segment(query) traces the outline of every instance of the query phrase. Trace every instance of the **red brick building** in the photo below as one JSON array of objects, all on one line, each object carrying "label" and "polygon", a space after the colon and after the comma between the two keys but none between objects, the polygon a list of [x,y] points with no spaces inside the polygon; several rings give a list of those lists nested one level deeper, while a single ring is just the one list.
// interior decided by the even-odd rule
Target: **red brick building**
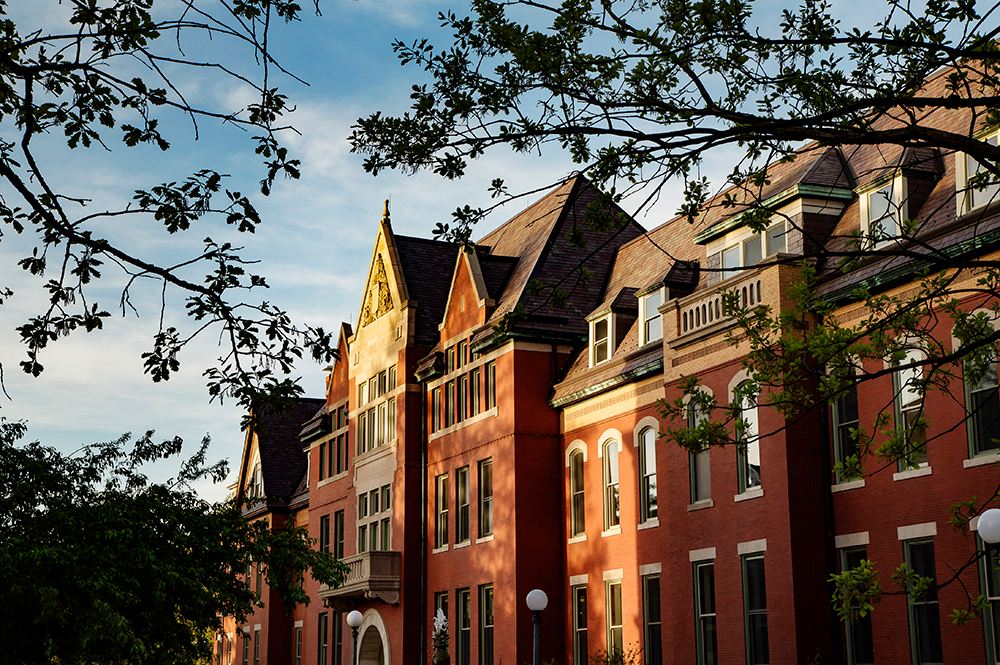
[{"label": "red brick building", "polygon": [[[997,484],[994,422],[1000,413],[995,371],[975,387],[956,377],[950,391],[915,400],[905,376],[874,364],[864,371],[885,373],[833,405],[788,422],[776,411],[739,394],[748,342],[726,339],[736,324],[722,307],[722,293],[735,291],[747,306],[788,310],[799,258],[841,248],[852,234],[900,236],[905,219],[917,220],[919,245],[962,258],[992,256],[1000,241],[1000,204],[965,185],[977,167],[962,154],[877,146],[837,149],[812,146],[791,162],[775,165],[755,195],[773,214],[772,225],[759,235],[746,226],[739,207],[713,207],[694,225],[679,217],[647,232],[617,209],[600,211],[611,229],[598,233],[583,218],[596,197],[583,178],[574,177],[468,249],[394,234],[387,213],[379,225],[357,328],[342,326],[339,359],[329,371],[325,404],[302,403],[308,415],[273,440],[247,443],[238,491],[253,485],[258,451],[266,493],[280,485],[279,501],[259,512],[279,529],[284,519],[307,525],[321,547],[343,558],[352,571],[341,589],[308,588],[314,602],[289,617],[269,603],[222,657],[228,665],[350,664],[352,640],[343,615],[353,608],[364,613],[357,653],[361,665],[417,665],[429,661],[433,614],[440,608],[450,620],[450,657],[455,665],[521,665],[531,658],[532,622],[524,597],[535,587],[549,595],[542,623],[541,659],[583,665],[597,653],[621,648],[646,664],[829,663],[996,663],[999,656],[1000,594],[992,562],[960,568],[976,553],[977,537],[948,524],[948,508],[957,501],[992,496]],[[681,378],[690,374],[724,406],[741,399],[752,443],[694,454],[656,440],[663,422],[655,401],[679,397]],[[846,629],[831,609],[829,575],[864,558],[874,560],[889,591],[891,571],[904,561],[930,577],[959,580],[916,603],[888,595],[867,620]],[[884,412],[907,419],[916,408],[931,421],[926,449],[915,450],[909,468],[865,463],[870,472],[860,480],[841,481],[833,468],[852,452],[845,431]],[[861,282],[872,291],[906,298],[915,289],[915,261],[891,254],[870,258],[846,275],[822,261],[820,291],[840,308],[832,316],[846,324],[868,314],[849,294]],[[985,614],[960,627],[948,615],[967,603],[966,593],[988,597]],[[941,317],[933,334],[949,348],[956,344],[947,317]],[[954,124],[964,117],[957,112],[928,114],[927,124]],[[300,464],[277,463],[270,481],[268,446]],[[559,307],[538,283],[561,289]],[[971,295],[960,306],[970,310],[986,305]],[[976,134],[995,142],[996,128]],[[962,273],[957,288],[978,278]]]}]

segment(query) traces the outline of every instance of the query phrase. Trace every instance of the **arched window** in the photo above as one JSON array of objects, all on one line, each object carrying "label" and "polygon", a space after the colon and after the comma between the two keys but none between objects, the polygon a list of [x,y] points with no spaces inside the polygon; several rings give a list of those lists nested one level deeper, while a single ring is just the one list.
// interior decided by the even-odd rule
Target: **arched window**
[{"label": "arched window", "polygon": [[640,470],[641,482],[640,511],[641,521],[645,522],[657,517],[656,451],[655,450],[656,430],[650,426],[641,431],[639,436],[640,444]]},{"label": "arched window", "polygon": [[[706,445],[701,451],[689,453],[690,495],[690,500],[692,504],[702,501],[711,500],[711,484],[709,456],[709,449]],[[701,409],[696,401],[692,401],[688,406],[688,427],[692,429],[707,419],[707,414]]]},{"label": "arched window", "polygon": [[738,461],[738,488],[741,493],[761,486],[761,470],[757,396],[753,391],[753,385],[749,382],[744,382],[737,387],[734,397],[737,401],[738,416],[743,425],[739,430]]},{"label": "arched window", "polygon": [[570,533],[571,537],[585,534],[584,456],[582,450],[577,449],[570,454],[570,511],[571,515]]},{"label": "arched window", "polygon": [[618,526],[620,522],[619,489],[619,463],[618,456],[620,445],[618,441],[608,440],[603,445],[604,487],[604,522],[605,530]]}]

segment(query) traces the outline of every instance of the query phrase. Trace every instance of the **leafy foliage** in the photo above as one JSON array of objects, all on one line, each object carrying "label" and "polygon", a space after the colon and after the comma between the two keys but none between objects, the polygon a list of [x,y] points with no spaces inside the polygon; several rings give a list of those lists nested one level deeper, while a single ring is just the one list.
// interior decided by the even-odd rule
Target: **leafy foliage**
[{"label": "leafy foliage", "polygon": [[[222,358],[206,373],[212,398],[235,398],[243,407],[301,392],[283,377],[304,354],[328,362],[335,353],[328,332],[294,324],[283,310],[269,303],[252,304],[247,293],[268,287],[263,277],[252,273],[239,247],[205,237],[202,250],[172,264],[160,264],[130,247],[117,231],[125,225],[149,219],[169,235],[201,231],[214,219],[250,235],[263,223],[249,194],[225,188],[226,174],[205,167],[186,177],[138,189],[116,209],[90,210],[91,201],[67,194],[74,182],[61,180],[39,153],[52,147],[51,137],[62,136],[67,150],[111,150],[119,140],[124,149],[152,146],[163,152],[171,147],[164,120],[190,118],[197,136],[200,121],[220,122],[246,129],[264,169],[259,191],[267,196],[279,177],[298,178],[300,163],[279,143],[289,99],[274,85],[275,75],[289,76],[268,48],[268,35],[278,22],[299,20],[302,6],[289,0],[241,0],[233,4],[192,0],[154,5],[154,0],[39,0],[67,8],[64,25],[55,29],[16,24],[4,0],[0,0],[0,121],[0,179],[6,186],[0,200],[0,240],[7,229],[27,238],[31,251],[18,265],[42,280],[49,297],[47,307],[17,328],[27,353],[20,367],[35,377],[43,371],[42,352],[60,337],[82,330],[100,331],[110,312],[88,298],[91,286],[113,269],[126,275],[120,304],[123,311],[133,307],[130,295],[136,282],[152,280],[162,283],[161,324],[144,359],[146,372],[156,381],[166,380],[179,369],[181,352],[196,337],[211,330],[223,344]],[[184,75],[210,75],[212,84],[232,83],[251,88],[257,98],[244,109],[222,110],[198,106],[183,95],[177,83]],[[182,293],[194,331],[185,333],[166,307],[167,291]],[[218,52],[202,51],[200,39],[219,44]],[[238,58],[236,47],[249,47],[252,57]]]},{"label": "leafy foliage", "polygon": [[177,438],[156,443],[151,431],[133,441],[129,434],[113,442],[86,446],[70,457],[37,443],[18,445],[25,425],[0,419],[0,560],[0,583],[8,595],[0,610],[0,638],[4,643],[0,663],[178,663],[211,657],[211,636],[223,616],[234,616],[239,623],[262,601],[238,575],[253,561],[265,563],[268,583],[290,605],[309,602],[300,583],[309,570],[315,579],[334,586],[344,581],[344,565],[314,548],[304,529],[272,530],[265,521],[246,522],[237,503],[211,504],[197,497],[194,484],[208,479],[218,483],[228,474],[225,462],[206,464],[207,438],[192,457],[184,461],[176,477],[164,483],[150,483],[142,466],[179,455],[183,443]]}]

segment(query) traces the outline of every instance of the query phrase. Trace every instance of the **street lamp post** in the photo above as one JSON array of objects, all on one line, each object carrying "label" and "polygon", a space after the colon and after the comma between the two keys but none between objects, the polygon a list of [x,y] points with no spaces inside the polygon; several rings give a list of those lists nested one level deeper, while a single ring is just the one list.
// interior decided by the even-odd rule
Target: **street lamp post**
[{"label": "street lamp post", "polygon": [[547,595],[541,589],[534,589],[527,594],[526,601],[528,607],[533,613],[534,634],[533,647],[533,658],[532,665],[540,665],[540,633],[541,617],[540,613],[547,607]]},{"label": "street lamp post", "polygon": [[346,621],[352,632],[352,639],[353,643],[352,652],[352,665],[357,665],[358,659],[358,648],[357,644],[358,636],[358,630],[363,620],[363,616],[362,613],[356,610],[352,610],[346,617]]}]

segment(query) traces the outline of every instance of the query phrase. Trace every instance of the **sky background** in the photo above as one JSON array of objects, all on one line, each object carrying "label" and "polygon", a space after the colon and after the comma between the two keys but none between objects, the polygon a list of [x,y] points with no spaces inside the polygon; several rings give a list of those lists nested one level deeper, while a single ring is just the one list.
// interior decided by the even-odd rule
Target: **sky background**
[{"label": "sky background", "polygon": [[[302,22],[274,26],[270,46],[282,64],[310,85],[279,79],[279,84],[296,109],[289,120],[301,134],[285,136],[285,143],[302,163],[302,179],[279,181],[267,199],[257,194],[262,171],[247,133],[214,121],[200,120],[197,137],[189,119],[166,117],[166,135],[173,145],[166,154],[148,146],[130,150],[110,140],[111,153],[101,148],[68,150],[61,136],[50,137],[39,147],[44,169],[64,192],[88,198],[90,210],[123,208],[136,189],[182,178],[203,167],[230,174],[226,187],[251,194],[265,221],[255,235],[238,235],[214,219],[187,233],[169,236],[157,224],[117,220],[99,225],[100,231],[126,248],[164,262],[197,252],[204,236],[245,246],[244,256],[261,261],[255,271],[266,276],[271,288],[255,296],[281,305],[296,321],[337,331],[342,320],[355,323],[384,198],[390,200],[392,226],[397,234],[425,237],[459,205],[489,206],[488,184],[500,176],[512,191],[531,190],[556,182],[575,168],[568,158],[553,148],[542,155],[515,155],[501,149],[486,154],[461,181],[446,181],[433,173],[367,175],[346,140],[356,119],[378,111],[396,115],[408,109],[410,85],[424,80],[420,69],[400,66],[390,47],[394,38],[409,42],[424,37],[443,47],[450,36],[436,17],[440,11],[468,12],[462,0],[324,0],[320,18],[305,1]],[[231,404],[210,403],[201,372],[219,352],[216,337],[205,336],[181,356],[182,370],[165,383],[155,384],[143,374],[141,358],[158,326],[159,283],[136,284],[129,295],[137,312],[118,306],[125,278],[110,266],[90,296],[113,314],[103,331],[60,339],[43,353],[44,373],[35,379],[21,373],[17,363],[26,357],[15,328],[44,307],[41,282],[15,266],[31,249],[30,239],[4,231],[0,248],[0,283],[16,293],[0,307],[0,360],[7,397],[0,396],[0,416],[29,422],[28,437],[70,452],[85,444],[154,429],[159,437],[182,436],[190,453],[205,435],[211,435],[210,457],[237,461],[243,444],[239,411]],[[173,80],[195,105],[222,110],[243,107],[253,99],[250,90],[206,72],[187,72]],[[55,0],[15,0],[7,10],[20,28],[55,29],[69,9]],[[680,202],[678,185],[639,223],[650,229],[672,217]],[[308,397],[323,396],[322,366],[303,361],[296,370]],[[474,236],[479,237],[516,214],[535,198],[515,202],[489,216]],[[169,323],[185,330],[182,293],[167,294]],[[714,153],[705,166],[705,173],[716,178],[731,168],[732,154]],[[208,499],[223,499],[237,469],[234,463],[228,482],[198,489]],[[182,43],[189,55],[211,57],[217,45],[188,40]],[[0,194],[9,200],[12,192],[0,185]],[[171,0],[156,5],[172,12]],[[0,125],[5,139],[11,127]],[[247,56],[231,50],[229,57]]]}]

